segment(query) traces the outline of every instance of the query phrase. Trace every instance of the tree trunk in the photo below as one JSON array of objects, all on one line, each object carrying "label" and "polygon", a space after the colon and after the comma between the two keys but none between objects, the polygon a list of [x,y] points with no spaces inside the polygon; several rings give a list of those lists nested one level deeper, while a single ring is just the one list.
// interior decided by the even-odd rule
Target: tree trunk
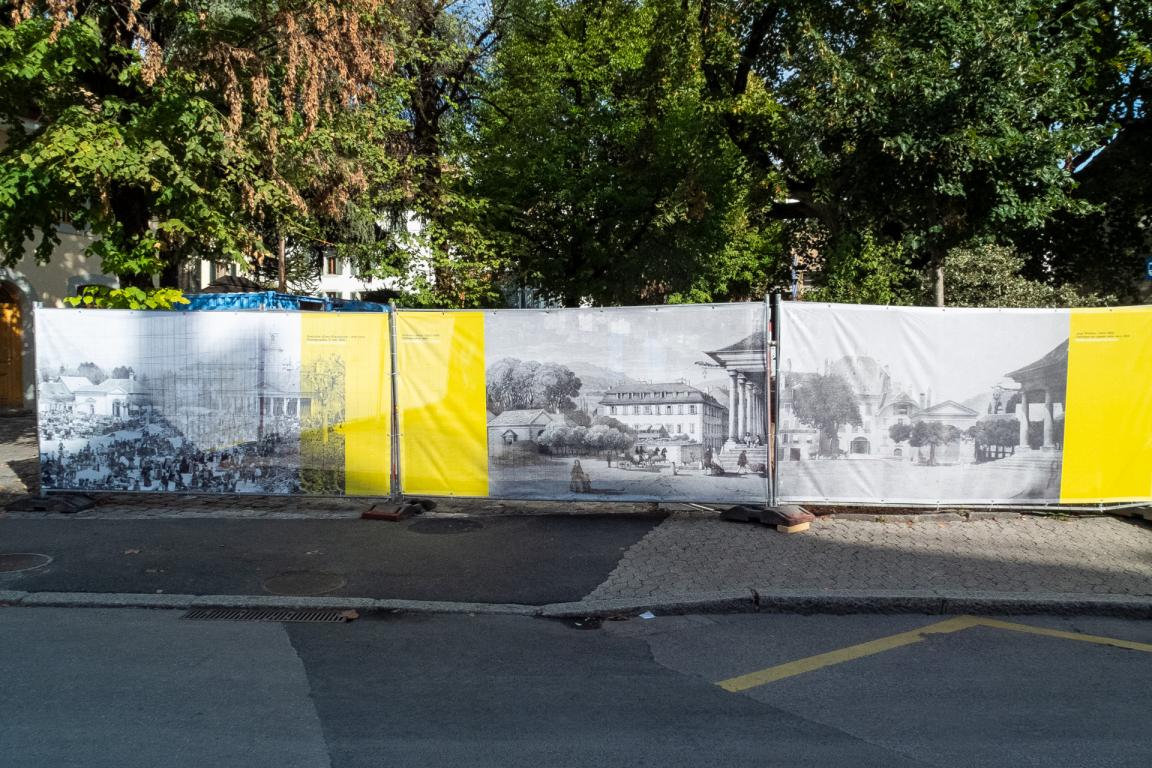
[{"label": "tree trunk", "polygon": [[286,243],[285,237],[281,234],[278,243],[278,289],[280,293],[287,293],[287,288]]},{"label": "tree trunk", "polygon": [[937,251],[933,253],[932,264],[934,283],[934,290],[935,306],[940,307],[945,307],[945,276],[944,272],[945,258],[945,252]]}]

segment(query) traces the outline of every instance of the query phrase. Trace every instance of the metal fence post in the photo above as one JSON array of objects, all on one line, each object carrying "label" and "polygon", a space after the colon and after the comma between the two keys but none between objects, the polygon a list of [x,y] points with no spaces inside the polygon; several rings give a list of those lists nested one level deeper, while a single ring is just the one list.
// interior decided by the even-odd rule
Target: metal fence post
[{"label": "metal fence post", "polygon": [[771,333],[771,343],[767,345],[767,351],[771,355],[768,366],[771,383],[769,388],[771,401],[770,405],[771,423],[769,432],[771,436],[771,497],[773,507],[778,505],[779,464],[778,433],[780,418],[780,351],[779,347],[780,331],[780,295],[777,291],[771,297],[768,325]]},{"label": "metal fence post", "polygon": [[400,472],[400,450],[398,395],[398,388],[396,308],[394,301],[389,301],[388,322],[389,327],[390,361],[390,385],[391,389],[390,406],[390,425],[391,429],[390,442],[391,447],[390,476],[390,490],[389,499],[394,502],[399,500],[402,495]]}]

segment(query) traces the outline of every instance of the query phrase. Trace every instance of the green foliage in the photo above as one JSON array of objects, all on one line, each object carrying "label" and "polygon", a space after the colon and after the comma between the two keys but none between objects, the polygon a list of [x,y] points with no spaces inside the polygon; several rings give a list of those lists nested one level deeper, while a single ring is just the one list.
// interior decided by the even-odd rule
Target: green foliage
[{"label": "green foliage", "polygon": [[1114,298],[1080,291],[1073,285],[1059,285],[1023,276],[1026,261],[1011,248],[994,245],[981,245],[950,250],[944,264],[945,279],[949,289],[949,304],[956,306],[985,307],[1090,307],[1111,303]]},{"label": "green foliage", "polygon": [[[892,284],[890,273],[908,257],[914,269],[939,267],[947,251],[984,238],[1020,238],[1058,216],[1077,217],[1092,207],[1074,194],[1076,170],[1115,134],[1115,106],[1127,104],[1128,119],[1141,122],[1148,101],[1131,92],[1148,81],[1148,4],[1124,2],[1105,7],[1091,3],[1053,5],[1032,0],[914,0],[854,3],[800,2],[786,4],[699,0],[709,98],[724,115],[731,139],[757,168],[780,173],[794,204],[774,206],[774,215],[811,217],[822,223],[833,243],[870,230],[884,243],[902,244],[906,250],[880,272],[881,294]],[[834,257],[827,262],[833,294],[845,294],[855,275]],[[863,263],[859,271],[868,274],[875,265]]]},{"label": "green foliage", "polygon": [[558,3],[551,0],[518,0],[493,68],[491,88],[479,110],[475,139],[468,156],[474,175],[465,192],[486,202],[477,214],[478,225],[513,263],[513,281],[536,287],[543,295],[573,306],[585,299],[601,304],[694,301],[763,295],[765,266],[780,257],[779,242],[761,233],[749,209],[750,187],[742,158],[725,138],[720,124],[700,100],[699,49],[682,32],[693,16],[677,2]]},{"label": "green foliage", "polygon": [[65,297],[64,302],[73,307],[110,309],[148,310],[171,310],[178,304],[188,304],[189,300],[178,289],[168,288],[139,288],[131,286],[121,289],[115,289],[104,286],[85,286],[76,297]]},{"label": "green foliage", "polygon": [[[86,254],[100,258],[102,271],[119,276],[122,284],[147,288],[156,276],[173,286],[179,263],[190,258],[251,263],[272,255],[263,236],[281,233],[315,243],[345,214],[351,198],[374,184],[382,191],[398,173],[395,152],[399,109],[388,101],[390,83],[367,71],[387,65],[363,54],[373,49],[382,17],[371,0],[356,3],[359,27],[344,23],[345,12],[326,2],[271,3],[264,0],[188,4],[167,0],[149,3],[147,15],[129,0],[103,0],[93,3],[31,3],[28,16],[0,28],[0,116],[8,127],[8,142],[0,152],[0,241],[7,265],[22,258],[25,242],[36,239],[35,258],[46,262],[59,242],[56,226],[66,220],[95,236]],[[382,109],[367,96],[381,96]]]},{"label": "green foliage", "polygon": [[873,234],[866,232],[858,237],[842,237],[825,250],[819,285],[805,295],[805,299],[830,302],[891,305],[910,304],[915,298],[916,273],[911,267],[906,248],[899,243],[879,243]]}]

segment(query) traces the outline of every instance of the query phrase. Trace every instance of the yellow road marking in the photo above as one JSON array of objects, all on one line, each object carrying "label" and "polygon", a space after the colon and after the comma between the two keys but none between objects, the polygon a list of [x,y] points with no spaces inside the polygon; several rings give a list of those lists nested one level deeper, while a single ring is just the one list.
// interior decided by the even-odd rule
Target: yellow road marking
[{"label": "yellow road marking", "polygon": [[968,628],[979,622],[975,617],[960,616],[910,631],[790,662],[718,682],[718,686],[730,692],[738,692],[825,667],[865,657],[922,641],[927,634],[949,633]]},{"label": "yellow road marking", "polygon": [[1092,643],[1152,653],[1152,644],[1142,643],[1114,638],[1076,633],[1029,625],[1006,622],[992,619],[980,619],[977,623],[983,626],[1051,637]]},{"label": "yellow road marking", "polygon": [[730,692],[740,692],[783,679],[924,641],[926,635],[951,633],[978,626],[1000,629],[1063,639],[1074,640],[1152,653],[1152,644],[1142,643],[1100,636],[1088,635],[971,616],[960,616],[913,630],[786,663],[720,681],[716,685]]}]

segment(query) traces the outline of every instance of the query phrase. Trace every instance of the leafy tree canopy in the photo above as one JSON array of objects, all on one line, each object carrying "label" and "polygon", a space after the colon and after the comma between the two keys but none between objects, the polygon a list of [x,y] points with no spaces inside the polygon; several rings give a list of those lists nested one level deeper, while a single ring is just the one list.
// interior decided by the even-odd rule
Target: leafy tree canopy
[{"label": "leafy tree canopy", "polygon": [[659,0],[644,2],[561,3],[550,0],[517,0],[505,39],[495,58],[491,86],[480,109],[471,160],[475,174],[469,191],[485,203],[477,223],[513,261],[513,281],[539,288],[544,295],[574,306],[586,298],[598,303],[650,303],[763,295],[766,269],[779,257],[778,239],[752,221],[749,199],[759,193],[744,172],[745,164],[701,99],[700,48],[684,31],[693,18],[681,4]]},{"label": "leafy tree canopy", "polygon": [[193,256],[223,260],[259,261],[271,252],[258,231],[261,224],[302,236],[319,237],[324,222],[342,219],[368,187],[386,185],[396,170],[390,154],[388,111],[374,108],[391,86],[393,55],[388,42],[389,16],[380,0],[356,0],[346,3],[256,0],[102,0],[98,2],[25,2],[0,29],[0,117],[8,127],[8,142],[0,153],[0,241],[9,265],[22,258],[25,242],[40,237],[35,258],[45,262],[59,242],[55,226],[67,220],[97,236],[87,253],[101,258],[103,271],[118,275],[124,287],[151,288],[154,275],[173,287],[180,262]]}]

